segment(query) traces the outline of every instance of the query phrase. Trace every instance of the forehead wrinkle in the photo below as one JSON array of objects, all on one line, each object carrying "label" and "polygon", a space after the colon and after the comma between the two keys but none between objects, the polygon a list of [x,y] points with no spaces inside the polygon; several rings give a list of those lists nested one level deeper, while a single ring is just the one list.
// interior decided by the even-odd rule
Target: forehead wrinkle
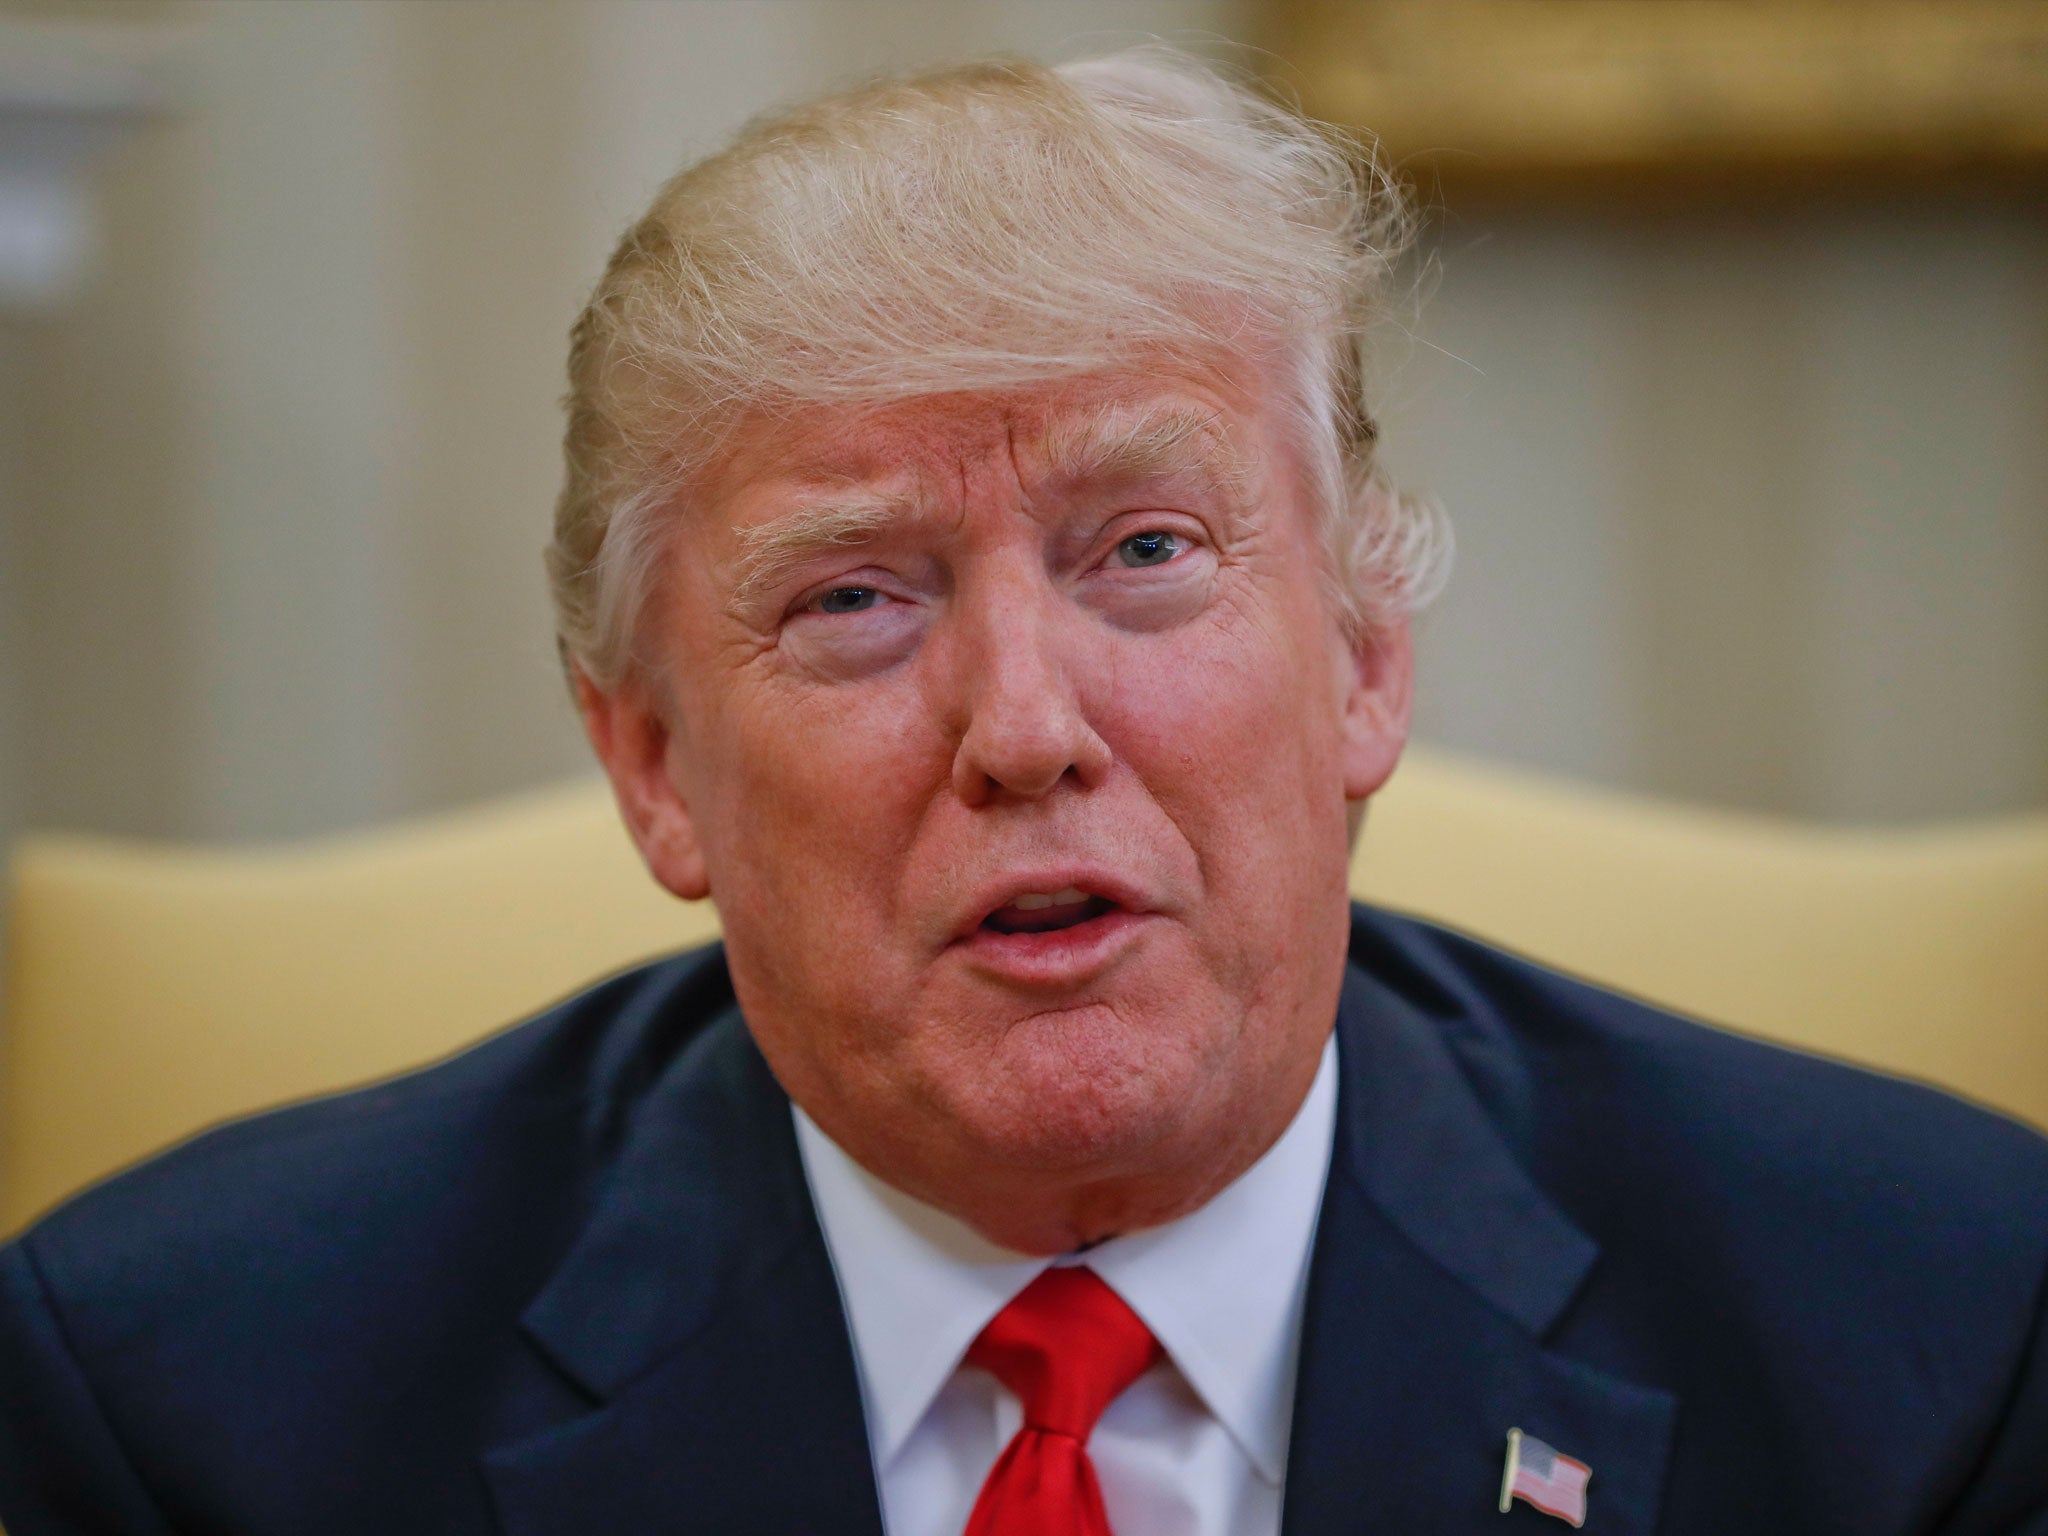
[{"label": "forehead wrinkle", "polygon": [[859,545],[915,509],[915,499],[905,494],[838,497],[807,504],[763,524],[732,528],[743,549],[737,564],[737,575],[729,601],[735,607],[745,606],[795,567],[823,551]]},{"label": "forehead wrinkle", "polygon": [[1214,412],[1192,405],[1141,413],[1108,404],[1080,423],[1056,422],[1048,427],[1041,447],[1053,476],[1069,484],[1130,482],[1188,472],[1196,473],[1235,502],[1246,500],[1253,479],[1251,462],[1232,440],[1222,419]]}]

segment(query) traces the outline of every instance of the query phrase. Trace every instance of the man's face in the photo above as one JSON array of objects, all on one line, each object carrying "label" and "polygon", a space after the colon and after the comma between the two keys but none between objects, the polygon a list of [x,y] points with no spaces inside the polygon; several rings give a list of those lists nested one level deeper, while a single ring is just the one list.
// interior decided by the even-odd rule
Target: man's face
[{"label": "man's face", "polygon": [[667,557],[647,639],[660,675],[583,699],[591,729],[649,865],[677,894],[717,898],[739,1001],[765,1056],[794,1099],[871,1171],[1017,1247],[1057,1248],[1192,1209],[1251,1162],[1284,1128],[1308,1087],[1333,1016],[1346,941],[1347,808],[1390,773],[1405,733],[1409,658],[1401,628],[1349,641],[1334,617],[1298,462],[1254,382],[1224,373],[1095,376],[1020,392],[933,397],[873,408],[823,408],[750,427],[696,492]]}]

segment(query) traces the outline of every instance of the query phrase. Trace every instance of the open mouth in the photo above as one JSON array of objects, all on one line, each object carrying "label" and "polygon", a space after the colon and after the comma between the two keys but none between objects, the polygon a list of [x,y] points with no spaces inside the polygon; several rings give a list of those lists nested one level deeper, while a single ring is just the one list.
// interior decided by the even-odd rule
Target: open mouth
[{"label": "open mouth", "polygon": [[1052,932],[1072,928],[1120,910],[1119,904],[1109,898],[1091,895],[1070,887],[1056,892],[1021,894],[983,919],[981,928],[1001,934],[1031,934]]}]

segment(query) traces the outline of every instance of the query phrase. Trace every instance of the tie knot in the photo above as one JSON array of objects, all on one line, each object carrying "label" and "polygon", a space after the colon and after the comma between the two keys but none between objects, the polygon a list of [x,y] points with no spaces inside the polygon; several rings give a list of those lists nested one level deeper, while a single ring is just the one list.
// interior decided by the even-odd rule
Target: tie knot
[{"label": "tie knot", "polygon": [[1161,1356],[1160,1347],[1144,1323],[1109,1286],[1086,1267],[1049,1267],[998,1313],[969,1348],[967,1362],[990,1372],[1021,1400],[1026,1426],[1068,1436],[1085,1443],[1106,1406]]}]

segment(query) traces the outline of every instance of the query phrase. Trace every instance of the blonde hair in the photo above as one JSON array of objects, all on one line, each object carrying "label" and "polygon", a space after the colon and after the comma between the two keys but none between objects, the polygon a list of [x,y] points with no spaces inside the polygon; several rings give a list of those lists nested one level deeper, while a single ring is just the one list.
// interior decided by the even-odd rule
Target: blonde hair
[{"label": "blonde hair", "polygon": [[834,94],[751,123],[731,146],[681,171],[622,239],[572,333],[564,482],[547,561],[564,658],[604,686],[624,676],[680,499],[743,416],[833,402],[877,402],[939,392],[1016,387],[1079,373],[1247,355],[1277,372],[1324,526],[1332,595],[1348,622],[1365,627],[1420,605],[1442,578],[1448,529],[1433,508],[1395,493],[1374,462],[1376,428],[1363,396],[1362,346],[1409,228],[1400,193],[1357,147],[1193,59],[1156,46],[1051,68],[1013,59],[978,62]]}]

